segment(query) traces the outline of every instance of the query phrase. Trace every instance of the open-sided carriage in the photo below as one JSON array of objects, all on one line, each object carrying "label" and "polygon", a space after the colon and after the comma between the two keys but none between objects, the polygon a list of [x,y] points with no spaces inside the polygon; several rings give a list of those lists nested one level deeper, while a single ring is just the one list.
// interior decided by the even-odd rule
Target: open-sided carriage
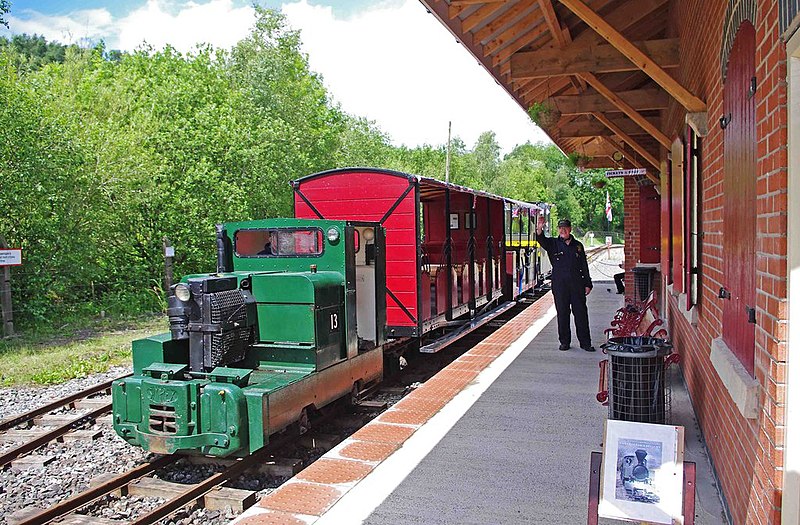
[{"label": "open-sided carriage", "polygon": [[[378,222],[386,231],[386,303],[387,337],[419,337],[462,316],[473,316],[483,308],[504,298],[509,300],[534,287],[548,269],[549,262],[538,253],[533,229],[539,214],[549,212],[549,205],[522,202],[429,178],[376,168],[344,168],[313,174],[293,182],[295,218],[355,220]],[[357,268],[357,277],[361,283],[366,278]]]}]

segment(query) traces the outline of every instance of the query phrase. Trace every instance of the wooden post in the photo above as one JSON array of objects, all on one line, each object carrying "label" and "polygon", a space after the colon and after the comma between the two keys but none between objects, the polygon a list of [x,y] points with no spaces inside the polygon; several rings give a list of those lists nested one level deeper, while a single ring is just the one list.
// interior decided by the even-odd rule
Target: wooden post
[{"label": "wooden post", "polygon": [[[10,266],[3,266],[0,278],[0,305],[2,312],[2,316],[3,332],[5,337],[14,337],[13,312],[11,289],[11,270]],[[4,237],[0,234],[0,249],[8,248],[7,244]]]},{"label": "wooden post", "polygon": [[173,280],[173,270],[174,248],[170,243],[168,238],[164,235],[163,242],[165,266],[164,283],[164,290],[169,296]]}]

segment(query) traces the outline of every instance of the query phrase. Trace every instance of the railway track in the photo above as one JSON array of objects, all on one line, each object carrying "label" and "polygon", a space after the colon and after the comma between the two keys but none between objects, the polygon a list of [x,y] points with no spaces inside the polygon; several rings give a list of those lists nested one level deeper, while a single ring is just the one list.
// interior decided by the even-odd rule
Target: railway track
[{"label": "railway track", "polygon": [[[372,385],[350,400],[342,400],[312,416],[309,431],[301,435],[299,425],[273,437],[269,445],[257,453],[241,459],[227,460],[200,458],[191,461],[212,462],[221,469],[198,483],[185,484],[166,481],[165,469],[180,468],[178,455],[158,456],[121,474],[107,475],[96,482],[93,478],[91,487],[48,508],[14,519],[17,525],[38,525],[57,521],[68,524],[95,523],[106,524],[122,522],[100,517],[100,509],[116,497],[126,494],[134,494],[167,497],[157,508],[128,519],[124,523],[141,525],[161,522],[178,511],[199,501],[201,506],[210,508],[213,498],[228,490],[230,506],[242,511],[257,501],[256,492],[226,486],[246,472],[265,469],[271,477],[289,478],[357,430],[403,396],[499,328],[546,292],[542,290],[535,295],[524,297],[482,326],[455,340],[437,354],[410,353],[406,369],[378,385]],[[34,419],[28,413],[13,419],[18,426]],[[81,398],[80,393],[71,400],[60,400],[62,406]],[[35,411],[40,415],[52,409],[49,405]],[[92,393],[101,391],[103,385],[98,385]],[[303,460],[294,456],[309,456]]]},{"label": "railway track", "polygon": [[[215,505],[221,509],[225,504],[243,511],[257,501],[255,491],[242,490],[223,486],[251,469],[282,473],[283,477],[289,478],[310,463],[292,457],[290,449],[300,443],[305,443],[305,449],[318,449],[324,453],[345,438],[346,434],[334,435],[316,429],[302,434],[297,426],[274,437],[268,446],[252,455],[236,459],[200,458],[189,458],[177,455],[158,456],[121,474],[104,476],[88,489],[46,509],[31,511],[28,516],[15,520],[16,525],[40,525],[56,521],[63,524],[99,523],[104,524],[120,522],[104,519],[90,513],[78,514],[79,511],[88,509],[96,502],[100,507],[104,498],[115,495],[129,494],[165,498],[156,508],[135,518],[124,521],[128,525],[148,525],[163,520],[182,508],[204,498],[203,506]],[[182,459],[217,465],[221,469],[198,483],[185,484],[149,477],[161,470],[174,466]],[[382,391],[377,388],[371,388],[361,392],[362,400],[355,405],[356,410],[373,412],[347,431],[348,435],[367,421],[377,416],[388,404],[370,399]],[[345,417],[339,408],[318,413],[311,421],[312,428],[324,429],[326,424],[336,423],[337,418]]]},{"label": "railway track", "polygon": [[[23,443],[0,454],[0,469],[4,468],[13,461],[24,455],[66,435],[92,422],[111,411],[110,391],[112,380],[57,400],[38,408],[2,421],[0,421],[0,438],[7,442],[21,442]],[[71,416],[62,414],[56,417],[46,418],[49,413],[66,408],[89,411]],[[106,399],[92,398],[99,393],[106,393]],[[55,427],[45,431],[35,431],[42,426]]]}]

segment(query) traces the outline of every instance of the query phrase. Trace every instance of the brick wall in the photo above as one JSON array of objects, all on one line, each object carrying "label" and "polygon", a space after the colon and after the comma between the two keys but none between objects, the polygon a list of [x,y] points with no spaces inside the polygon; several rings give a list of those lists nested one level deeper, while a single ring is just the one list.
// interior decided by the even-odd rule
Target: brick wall
[{"label": "brick wall", "polygon": [[751,498],[748,515],[764,517],[763,522],[779,523],[780,517],[779,511],[782,477],[784,435],[787,299],[787,256],[786,243],[787,221],[787,117],[786,50],[781,40],[778,1],[762,2],[756,26],[757,31],[756,74],[759,83],[756,103],[758,148],[756,269],[757,285],[757,314],[755,368],[756,377],[763,388],[755,471],[763,476],[755,476],[753,485],[755,498]]},{"label": "brick wall", "polygon": [[[695,409],[721,482],[721,487],[735,524],[779,524],[784,439],[783,434],[784,414],[787,300],[786,271],[787,150],[786,69],[785,45],[781,42],[777,0],[760,1],[754,23],[756,29],[757,121],[758,149],[756,231],[757,325],[756,330],[755,377],[760,387],[758,418],[749,420],[742,416],[718,376],[709,359],[711,341],[722,334],[722,311],[718,291],[721,285],[725,241],[723,237],[724,167],[723,134],[717,121],[723,112],[723,90],[721,64],[724,25],[729,2],[725,0],[674,0],[671,5],[669,27],[671,35],[681,37],[681,67],[673,73],[681,83],[706,101],[708,109],[709,135],[703,139],[701,185],[702,206],[701,289],[696,326],[691,326],[679,311],[676,297],[668,300],[671,338],[684,357],[683,369]],[[663,131],[669,136],[683,132],[684,110],[674,102],[666,113]],[[628,187],[626,183],[626,210],[628,214]]]},{"label": "brick wall", "polygon": [[634,276],[632,269],[636,264],[639,259],[640,242],[639,241],[640,231],[639,227],[640,221],[640,216],[639,209],[640,203],[639,188],[633,177],[626,177],[624,180],[624,201],[625,223],[625,246],[624,250],[625,254],[625,285],[626,297],[633,297],[634,289]]}]

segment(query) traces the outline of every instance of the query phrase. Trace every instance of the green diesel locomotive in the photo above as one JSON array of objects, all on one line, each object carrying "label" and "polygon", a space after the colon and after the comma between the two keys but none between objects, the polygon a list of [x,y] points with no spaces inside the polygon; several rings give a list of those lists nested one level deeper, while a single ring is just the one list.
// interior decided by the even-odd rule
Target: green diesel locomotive
[{"label": "green diesel locomotive", "polygon": [[245,456],[267,445],[271,435],[296,422],[302,422],[310,409],[318,409],[382,378],[386,288],[385,235],[381,224],[338,220],[278,219],[221,224],[217,229],[217,273],[186,276],[174,287],[167,303],[171,332],[133,341],[133,375],[116,381],[112,388],[114,430],[129,443],[157,453],[186,453],[219,456]]}]

